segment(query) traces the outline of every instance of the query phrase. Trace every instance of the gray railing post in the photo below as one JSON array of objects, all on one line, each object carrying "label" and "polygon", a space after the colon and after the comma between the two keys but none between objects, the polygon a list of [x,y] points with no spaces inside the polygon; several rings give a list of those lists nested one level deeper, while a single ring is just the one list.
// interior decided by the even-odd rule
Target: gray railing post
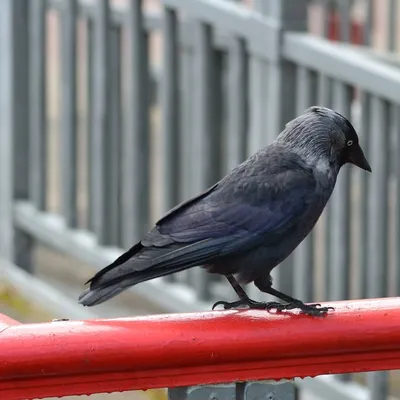
[{"label": "gray railing post", "polygon": [[0,119],[1,123],[0,132],[0,225],[0,256],[10,260],[13,254],[12,209],[13,190],[12,179],[12,144],[13,116],[12,103],[13,83],[12,48],[12,0],[0,2],[0,104]]},{"label": "gray railing post", "polygon": [[149,150],[150,146],[149,135],[149,84],[148,76],[149,72],[148,36],[143,27],[142,0],[129,0],[128,24],[129,44],[129,63],[130,73],[126,91],[127,95],[124,101],[128,107],[127,112],[126,125],[122,138],[122,156],[123,160],[122,173],[123,184],[122,199],[123,226],[122,243],[123,247],[128,248],[139,239],[148,228],[150,215],[149,198],[150,193],[149,186]]},{"label": "gray railing post", "polygon": [[35,0],[29,2],[29,56],[29,138],[25,138],[25,144],[29,142],[29,199],[33,206],[39,211],[46,211],[48,206],[47,201],[47,146],[48,140],[46,106],[46,85],[47,81],[46,42],[46,0]]},{"label": "gray railing post", "polygon": [[[283,128],[285,124],[296,116],[296,97],[294,92],[296,87],[296,65],[285,60],[278,53],[274,61],[270,63],[268,77],[269,77],[267,99],[268,108],[267,129],[267,135],[272,140]],[[282,36],[285,31],[306,31],[307,27],[307,8],[308,0],[256,0],[255,7],[260,13],[273,19],[277,22]],[[277,51],[281,52],[280,46]]]},{"label": "gray railing post", "polygon": [[198,386],[174,388],[168,390],[168,400],[296,400],[296,391],[294,385],[289,381],[282,380],[278,382],[272,381],[237,383],[224,384],[220,385]]},{"label": "gray railing post", "polygon": [[27,270],[31,270],[31,259],[32,241],[30,237],[14,228],[13,219],[13,199],[28,199],[28,147],[27,143],[28,131],[29,100],[28,83],[28,68],[29,63],[28,50],[29,27],[28,20],[28,0],[1,0],[0,5],[0,118],[1,123],[0,132],[0,256],[14,262],[21,267]]}]

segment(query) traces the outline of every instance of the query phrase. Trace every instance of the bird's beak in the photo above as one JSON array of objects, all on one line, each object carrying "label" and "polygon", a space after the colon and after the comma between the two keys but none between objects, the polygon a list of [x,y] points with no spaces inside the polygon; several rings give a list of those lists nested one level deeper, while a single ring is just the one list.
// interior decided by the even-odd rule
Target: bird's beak
[{"label": "bird's beak", "polygon": [[348,161],[356,166],[369,172],[372,172],[371,168],[360,146],[354,147],[348,156]]}]

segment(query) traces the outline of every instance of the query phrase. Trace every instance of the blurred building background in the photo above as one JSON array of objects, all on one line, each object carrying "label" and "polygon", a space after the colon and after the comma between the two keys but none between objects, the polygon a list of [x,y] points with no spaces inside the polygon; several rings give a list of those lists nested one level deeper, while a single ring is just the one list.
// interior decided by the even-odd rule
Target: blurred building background
[{"label": "blurred building background", "polygon": [[[0,284],[0,311],[24,322],[66,318],[114,317],[209,309],[214,299],[231,299],[234,295],[223,280],[195,269],[133,288],[105,304],[89,310],[76,304],[85,281],[129,246],[168,208],[207,187],[260,147],[270,142],[289,120],[312,104],[329,105],[352,119],[371,162],[373,173],[370,177],[346,167],[328,209],[311,236],[275,274],[278,287],[307,301],[389,296],[400,295],[399,186],[400,116],[400,0],[247,0],[187,0],[183,1],[139,0],[0,0],[0,12],[10,17],[1,29],[0,84],[4,100],[0,104],[1,129],[0,158],[0,264],[5,277]],[[302,398],[384,399],[400,397],[400,375],[394,371],[341,377],[307,386]],[[108,395],[112,398],[150,398],[151,394]],[[247,289],[255,299],[263,298],[252,286]],[[171,5],[176,14],[164,10]]]}]

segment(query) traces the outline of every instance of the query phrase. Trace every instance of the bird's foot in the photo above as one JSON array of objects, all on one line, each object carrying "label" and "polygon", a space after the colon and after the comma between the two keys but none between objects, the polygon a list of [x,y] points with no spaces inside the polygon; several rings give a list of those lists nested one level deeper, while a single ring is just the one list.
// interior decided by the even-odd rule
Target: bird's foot
[{"label": "bird's foot", "polygon": [[[266,309],[269,303],[263,302],[258,302],[253,300],[249,298],[245,299],[241,299],[237,301],[233,302],[219,301],[214,304],[212,308],[213,311],[218,305],[223,305],[223,306],[225,310],[230,309],[238,308],[242,306],[246,306],[251,309]],[[280,303],[275,303],[278,304]]]},{"label": "bird's foot", "polygon": [[334,310],[334,307],[322,307],[321,304],[305,304],[299,301],[300,302],[295,302],[283,304],[276,302],[267,303],[266,309],[270,310],[271,309],[275,309],[278,311],[291,310],[295,309],[299,309],[305,314],[312,316],[323,316],[330,310]]},{"label": "bird's foot", "polygon": [[312,316],[322,316],[326,314],[329,310],[333,310],[333,307],[321,307],[321,304],[305,304],[301,302],[295,302],[284,304],[277,302],[259,302],[249,299],[243,299],[233,302],[219,301],[214,304],[212,308],[213,310],[219,305],[223,305],[224,309],[231,309],[238,308],[242,306],[246,306],[251,309],[259,309],[270,310],[275,309],[280,312],[281,311],[299,309],[305,314]]}]

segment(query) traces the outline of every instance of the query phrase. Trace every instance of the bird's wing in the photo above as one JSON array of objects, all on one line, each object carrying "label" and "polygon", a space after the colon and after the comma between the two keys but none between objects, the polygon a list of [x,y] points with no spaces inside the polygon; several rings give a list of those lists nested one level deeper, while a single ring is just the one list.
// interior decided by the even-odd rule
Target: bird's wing
[{"label": "bird's wing", "polygon": [[[220,254],[237,250],[258,238],[272,242],[276,236],[293,226],[308,208],[312,202],[315,191],[316,181],[311,171],[299,168],[282,168],[275,171],[267,177],[254,176],[234,183],[222,180],[220,184],[198,199],[177,208],[158,222],[155,227],[142,241],[143,246],[161,246],[164,242],[185,243],[194,243],[206,240],[211,250],[213,241],[221,244]],[[221,241],[222,237],[227,240]]]}]

